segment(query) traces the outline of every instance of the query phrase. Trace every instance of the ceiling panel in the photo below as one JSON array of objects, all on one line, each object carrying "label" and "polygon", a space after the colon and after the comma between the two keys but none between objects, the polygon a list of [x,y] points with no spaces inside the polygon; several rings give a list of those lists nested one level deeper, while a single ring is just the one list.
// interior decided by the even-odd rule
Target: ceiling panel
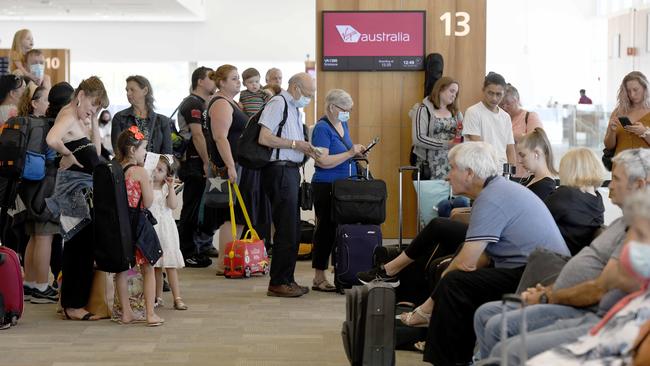
[{"label": "ceiling panel", "polygon": [[149,21],[153,22],[164,21],[184,22],[203,21],[205,17],[205,5],[204,0],[61,0],[0,0],[0,20],[57,21]]}]

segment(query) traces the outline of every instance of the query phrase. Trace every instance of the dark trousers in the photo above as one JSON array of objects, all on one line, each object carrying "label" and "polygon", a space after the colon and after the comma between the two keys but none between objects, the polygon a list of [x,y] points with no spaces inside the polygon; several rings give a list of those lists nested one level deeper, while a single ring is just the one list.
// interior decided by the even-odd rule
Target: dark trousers
[{"label": "dark trousers", "polygon": [[273,250],[270,272],[270,286],[294,283],[294,275],[299,245],[300,224],[299,197],[300,174],[297,167],[270,165],[262,169],[262,185],[271,203],[272,221],[275,227]]},{"label": "dark trousers", "polygon": [[337,224],[332,221],[331,216],[331,201],[332,183],[312,183],[312,187],[314,206],[316,221],[316,225],[314,233],[312,255],[312,268],[323,270],[328,269],[329,259],[334,246]]},{"label": "dark trousers", "polygon": [[467,224],[445,218],[435,218],[430,221],[412,241],[409,246],[405,249],[405,254],[412,259],[416,259],[431,252],[436,245],[438,246],[435,256],[440,257],[454,254],[462,243],[464,242],[468,226]]},{"label": "dark trousers", "polygon": [[184,185],[183,188],[183,204],[178,225],[181,252],[186,259],[198,252],[197,248],[194,242],[194,234],[197,232],[199,211],[201,199],[205,188],[206,178],[199,175],[188,175],[183,178]]},{"label": "dark trousers", "polygon": [[82,308],[86,306],[89,300],[93,278],[94,269],[93,238],[93,223],[90,223],[81,230],[69,240],[65,242],[63,253],[63,258],[62,273],[63,279],[61,289],[61,304],[63,308]]},{"label": "dark trousers", "polygon": [[434,301],[434,307],[427,333],[424,361],[432,363],[437,366],[456,365],[465,365],[471,361],[476,340],[473,325],[473,317],[476,310],[480,305],[490,301],[499,300],[505,293],[513,293],[516,289],[524,269],[521,267],[512,269],[500,268],[482,268],[472,272],[452,271],[442,278],[431,296]]},{"label": "dark trousers", "polygon": [[62,239],[61,235],[57,234],[53,236],[52,243],[50,262],[50,268],[55,280],[57,279],[60,272],[62,268],[62,260],[63,250]]}]

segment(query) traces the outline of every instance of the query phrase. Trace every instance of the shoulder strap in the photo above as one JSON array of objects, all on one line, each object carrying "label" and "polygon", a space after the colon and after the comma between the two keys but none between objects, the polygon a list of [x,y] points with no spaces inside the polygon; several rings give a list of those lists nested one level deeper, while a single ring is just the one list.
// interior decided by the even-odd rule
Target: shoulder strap
[{"label": "shoulder strap", "polygon": [[136,164],[129,164],[123,168],[123,172],[126,173],[126,171],[132,167],[136,166]]},{"label": "shoulder strap", "polygon": [[525,126],[527,127],[528,122],[529,112],[527,111],[525,115]]},{"label": "shoulder strap", "polygon": [[[284,102],[283,118],[282,119],[279,125],[278,131],[276,134],[277,137],[281,137],[281,135],[283,128],[286,123],[288,116],[288,104],[286,99],[284,96],[280,95],[282,98]],[[279,157],[280,148],[276,149],[276,161],[277,159],[278,161]]]},{"label": "shoulder strap", "polygon": [[[346,148],[349,150],[353,147],[349,146],[348,146],[344,139],[338,133],[333,125],[329,120],[325,120],[325,121],[332,129],[334,133]],[[345,128],[344,131],[345,133]]]},{"label": "shoulder strap", "polygon": [[191,98],[199,99],[199,97],[193,94],[190,94],[190,95],[184,98],[179,104],[174,111],[170,114],[169,118],[172,119],[173,117],[178,111],[185,101],[186,101]]}]

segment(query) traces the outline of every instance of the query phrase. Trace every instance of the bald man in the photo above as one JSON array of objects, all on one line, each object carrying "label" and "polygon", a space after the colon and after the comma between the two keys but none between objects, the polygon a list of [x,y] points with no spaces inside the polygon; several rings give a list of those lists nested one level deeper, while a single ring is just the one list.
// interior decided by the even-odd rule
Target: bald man
[{"label": "bald man", "polygon": [[[300,173],[299,168],[303,163],[305,156],[314,157],[318,152],[306,139],[303,128],[304,124],[299,109],[308,105],[315,94],[315,82],[307,73],[299,73],[290,78],[287,90],[283,90],[267,102],[258,122],[262,125],[258,142],[262,145],[272,148],[271,162],[262,169],[262,186],[271,203],[272,219],[275,229],[273,244],[273,257],[270,270],[270,281],[266,295],[280,297],[299,297],[309,292],[308,287],[297,285],[294,276],[299,244],[300,223],[299,198]],[[280,126],[285,112],[287,117],[284,126]]]}]

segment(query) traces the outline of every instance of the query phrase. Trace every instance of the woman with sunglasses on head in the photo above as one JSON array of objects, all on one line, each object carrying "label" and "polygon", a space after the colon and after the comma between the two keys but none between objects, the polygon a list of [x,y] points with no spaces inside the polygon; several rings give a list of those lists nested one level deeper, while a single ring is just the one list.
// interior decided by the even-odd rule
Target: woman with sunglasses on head
[{"label": "woman with sunglasses on head", "polygon": [[19,76],[9,74],[0,76],[0,125],[4,124],[8,119],[18,115],[18,109],[17,107],[26,89],[26,84],[23,78]]},{"label": "woman with sunglasses on head", "polygon": [[355,165],[350,159],[363,154],[365,147],[359,144],[353,144],[350,134],[348,124],[353,103],[351,96],[345,91],[341,89],[331,89],[325,97],[325,114],[315,125],[312,135],[312,145],[321,149],[322,154],[315,160],[315,172],[312,178],[312,183],[316,224],[313,241],[312,267],[315,271],[312,288],[314,291],[333,292],[337,289],[327,280],[325,275],[335,239],[336,224],[331,220],[331,201],[332,183],[337,180],[348,178],[351,170],[352,176],[357,174]]},{"label": "woman with sunglasses on head", "polygon": [[18,115],[27,117],[28,116],[41,117],[45,116],[45,114],[49,105],[48,98],[48,94],[49,90],[43,86],[39,86],[30,90],[29,87],[25,92],[18,106]]}]

